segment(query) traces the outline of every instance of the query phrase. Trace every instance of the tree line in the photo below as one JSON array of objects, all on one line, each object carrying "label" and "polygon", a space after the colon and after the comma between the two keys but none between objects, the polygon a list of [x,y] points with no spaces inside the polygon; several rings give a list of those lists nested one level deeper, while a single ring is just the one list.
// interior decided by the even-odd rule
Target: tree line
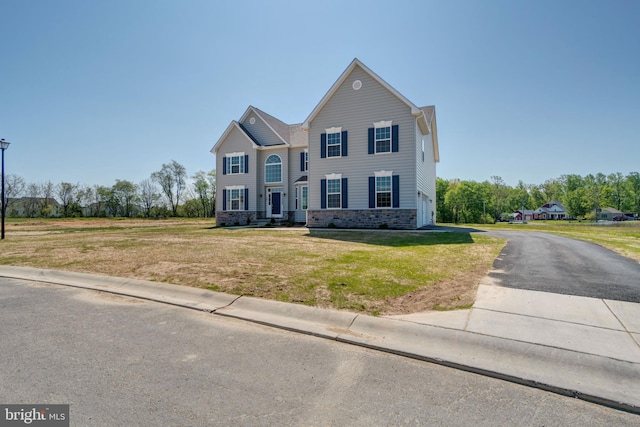
[{"label": "tree line", "polygon": [[42,183],[26,183],[24,179],[17,175],[8,175],[5,180],[5,215],[12,217],[140,217],[152,218],[184,216],[189,217],[215,217],[216,185],[215,170],[208,172],[200,171],[191,176],[191,182],[184,166],[173,160],[169,163],[163,164],[160,170],[153,172],[150,177],[137,184],[127,180],[118,180],[111,186],[96,185],[92,186],[62,182],[55,184],[50,181]]},{"label": "tree line", "polygon": [[627,175],[619,173],[580,176],[575,174],[563,175],[558,178],[550,179],[539,185],[526,184],[521,181],[514,187],[508,186],[500,176],[494,176],[482,182],[437,178],[436,185],[437,222],[454,223],[489,223],[521,209],[534,210],[551,201],[558,200],[565,206],[568,216],[577,219],[595,219],[597,210],[612,207],[622,212],[640,213],[640,173],[632,172]]}]

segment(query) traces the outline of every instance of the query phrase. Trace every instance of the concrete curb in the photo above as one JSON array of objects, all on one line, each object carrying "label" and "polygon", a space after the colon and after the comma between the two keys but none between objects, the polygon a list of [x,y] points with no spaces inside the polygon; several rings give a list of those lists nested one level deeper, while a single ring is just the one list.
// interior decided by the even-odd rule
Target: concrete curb
[{"label": "concrete curb", "polygon": [[20,267],[0,266],[0,277],[27,280],[94,290],[129,296],[209,312],[213,314],[240,319],[365,347],[398,355],[431,362],[574,397],[625,411],[640,414],[640,364],[558,348],[485,335],[477,333],[386,318],[381,318],[247,297],[241,297],[200,289],[161,283],[88,274]]}]

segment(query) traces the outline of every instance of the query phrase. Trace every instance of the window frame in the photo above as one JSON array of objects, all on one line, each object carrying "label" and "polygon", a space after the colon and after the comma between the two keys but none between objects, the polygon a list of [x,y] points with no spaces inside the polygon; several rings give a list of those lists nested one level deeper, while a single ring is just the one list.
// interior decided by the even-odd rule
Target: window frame
[{"label": "window frame", "polygon": [[[326,139],[326,158],[342,157],[342,127],[334,127],[325,129]],[[331,155],[332,148],[335,153],[337,148],[337,154]],[[332,136],[334,140],[333,143],[329,143]],[[334,142],[337,134],[337,142]]]},{"label": "window frame", "polygon": [[[270,154],[265,161],[265,171],[264,180],[265,184],[271,184],[282,183],[283,175],[283,165],[282,158],[277,154]],[[275,181],[275,180],[268,180],[269,169],[277,166],[280,168],[279,173],[279,180]],[[277,157],[279,160],[279,162],[272,163],[268,163],[269,159],[274,158],[272,157]]]},{"label": "window frame", "polygon": [[[335,174],[331,175],[326,175],[326,209],[342,209],[342,176],[339,174]],[[330,191],[331,183],[333,183],[333,189],[334,191]],[[338,191],[335,191],[335,185],[337,181],[337,185]],[[329,203],[331,199],[333,203]],[[333,195],[333,198],[329,197]],[[336,199],[337,201],[337,207],[336,204]]]},{"label": "window frame", "polygon": [[[245,211],[245,186],[233,186],[225,188],[226,192],[226,203],[227,211]],[[238,208],[236,209],[233,208],[233,202],[237,200]],[[237,192],[237,195],[234,199],[234,192]]]},{"label": "window frame", "polygon": [[[247,168],[245,162],[245,152],[241,153],[229,153],[225,155],[225,160],[226,164],[225,171],[226,169],[226,174],[231,175],[235,175],[242,174],[246,173]],[[235,173],[233,170],[234,166],[237,167],[237,171]],[[234,159],[237,159],[237,163],[238,164],[234,165]]]},{"label": "window frame", "polygon": [[[374,141],[373,139],[374,149],[373,154],[385,154],[393,152],[392,144],[393,132],[392,128],[393,122],[391,121],[382,121],[374,123]],[[379,143],[383,143],[388,144],[388,150],[379,150]],[[384,138],[380,137],[378,132],[381,130],[385,130],[387,133]]]},{"label": "window frame", "polygon": [[[374,183],[375,205],[375,209],[389,209],[393,208],[393,171],[376,171],[374,174]],[[378,179],[380,178],[388,179],[388,190],[379,190],[379,184]],[[379,196],[386,193],[388,194],[388,206],[380,206],[379,201]]]}]

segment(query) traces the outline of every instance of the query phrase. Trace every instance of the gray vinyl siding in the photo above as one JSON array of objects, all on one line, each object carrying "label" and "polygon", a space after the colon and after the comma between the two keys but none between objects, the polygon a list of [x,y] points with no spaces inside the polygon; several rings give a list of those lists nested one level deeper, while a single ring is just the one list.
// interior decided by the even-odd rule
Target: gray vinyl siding
[{"label": "gray vinyl siding", "polygon": [[[256,115],[250,114],[247,118],[242,124],[257,141],[263,146],[280,145],[284,144],[282,140],[267,126],[267,124]],[[251,116],[256,118],[255,124],[250,124]]]},{"label": "gray vinyl siding", "polygon": [[[310,125],[309,136],[309,209],[321,209],[320,180],[325,178],[325,174],[338,173],[348,180],[348,209],[369,209],[368,177],[373,176],[375,171],[392,170],[394,175],[400,175],[400,209],[416,209],[415,131],[416,123],[408,106],[367,74],[360,67],[356,67],[315,117]],[[399,125],[399,152],[368,155],[368,128],[374,127],[373,123],[383,120],[392,120],[394,125]],[[320,135],[329,127],[339,127],[348,132],[348,156],[344,158],[321,158],[320,145]],[[357,91],[352,88],[352,82],[357,79],[362,81],[362,88]]]},{"label": "gray vinyl siding", "polygon": [[[243,185],[249,189],[249,211],[256,210],[256,204],[255,200],[256,194],[256,172],[258,157],[253,145],[241,131],[235,127],[229,134],[218,149],[216,155],[217,185],[219,197],[222,197],[222,191],[227,186]],[[243,152],[249,156],[249,173],[245,174],[232,174],[222,175],[223,163],[226,153]],[[223,205],[220,198],[220,202],[216,204],[216,210],[221,212]]]}]

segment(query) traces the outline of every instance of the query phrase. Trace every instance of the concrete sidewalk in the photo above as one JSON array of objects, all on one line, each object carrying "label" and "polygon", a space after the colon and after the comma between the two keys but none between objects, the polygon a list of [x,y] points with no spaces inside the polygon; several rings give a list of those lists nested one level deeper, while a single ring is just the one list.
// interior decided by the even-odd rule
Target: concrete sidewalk
[{"label": "concrete sidewalk", "polygon": [[0,266],[0,276],[96,290],[141,298],[209,312],[336,340],[466,370],[571,396],[640,414],[640,304],[503,288],[495,285],[481,285],[473,309],[448,312],[429,312],[381,318],[246,297],[241,297],[182,286],[103,276],[20,267]]}]

